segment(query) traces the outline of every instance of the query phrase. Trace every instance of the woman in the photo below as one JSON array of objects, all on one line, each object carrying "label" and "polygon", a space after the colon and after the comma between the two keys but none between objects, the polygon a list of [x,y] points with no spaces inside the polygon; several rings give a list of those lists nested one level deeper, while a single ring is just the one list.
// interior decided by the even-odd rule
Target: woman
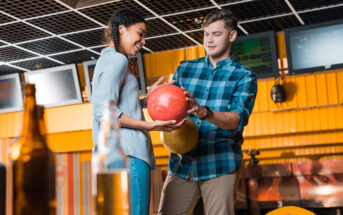
[{"label": "woman", "polygon": [[[140,101],[146,105],[147,99],[139,100],[138,85],[137,78],[128,70],[128,56],[135,56],[145,43],[146,27],[144,20],[141,16],[129,10],[125,9],[117,12],[111,19],[108,27],[105,33],[105,38],[109,45],[101,51],[101,55],[97,62],[93,79],[92,105],[93,117],[93,137],[94,145],[97,145],[97,139],[102,115],[103,101],[109,99],[115,99],[118,103],[118,115],[121,126],[120,132],[122,147],[126,155],[130,156],[130,160],[131,208],[131,214],[136,215],[140,214],[149,215],[150,187],[150,170],[155,167],[155,159],[153,154],[153,150],[148,130],[170,131],[180,127],[184,121],[176,124],[174,120],[170,121],[164,121],[145,122]],[[148,95],[164,79],[160,78],[149,90]]]}]

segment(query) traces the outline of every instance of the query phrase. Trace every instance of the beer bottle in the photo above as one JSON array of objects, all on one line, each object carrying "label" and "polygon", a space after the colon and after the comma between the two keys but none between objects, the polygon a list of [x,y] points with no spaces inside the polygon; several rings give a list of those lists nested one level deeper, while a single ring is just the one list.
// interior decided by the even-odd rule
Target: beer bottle
[{"label": "beer bottle", "polygon": [[55,163],[55,159],[54,155],[47,146],[43,114],[43,107],[36,105],[35,90],[35,85],[31,84],[27,84],[25,88],[25,94],[23,120],[23,127],[22,134],[19,140],[15,142],[12,148],[11,157],[13,161],[15,178],[14,179],[14,214],[17,215],[54,215],[56,210]]},{"label": "beer bottle", "polygon": [[98,215],[126,215],[130,214],[129,195],[129,177],[127,157],[122,150],[120,143],[120,129],[119,120],[116,111],[117,107],[115,101],[112,100],[104,102],[103,117],[100,126],[100,131],[98,137],[98,142],[96,146],[94,146],[92,157],[93,187],[93,195],[96,195],[96,210]]}]

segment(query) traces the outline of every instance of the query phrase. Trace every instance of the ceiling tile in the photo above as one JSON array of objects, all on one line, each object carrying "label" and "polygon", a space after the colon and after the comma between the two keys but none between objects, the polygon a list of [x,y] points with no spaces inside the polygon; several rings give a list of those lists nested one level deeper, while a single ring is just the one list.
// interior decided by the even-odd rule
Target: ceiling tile
[{"label": "ceiling tile", "polygon": [[104,33],[104,29],[98,29],[100,30],[96,30],[80,33],[64,36],[67,39],[82,45],[86,47],[90,47],[100,45],[102,44],[103,37]]},{"label": "ceiling tile", "polygon": [[106,25],[108,24],[108,22],[114,13],[120,9],[131,9],[145,18],[152,17],[153,15],[145,9],[131,0],[127,0],[125,1],[120,1],[102,5],[97,6],[79,10],[83,13]]},{"label": "ceiling tile", "polygon": [[14,73],[22,73],[25,71],[21,70],[8,66],[4,65],[0,65],[0,75],[4,75]]},{"label": "ceiling tile", "polygon": [[339,7],[333,8],[328,9],[315,11],[303,13],[300,13],[299,15],[303,20],[306,24],[313,24],[330,21],[336,20],[343,19],[343,6]]},{"label": "ceiling tile", "polygon": [[48,0],[2,0],[1,3],[1,10],[14,16],[21,19],[29,18],[48,14],[67,10],[67,8],[56,1]]},{"label": "ceiling tile", "polygon": [[67,64],[76,63],[80,63],[84,61],[96,59],[100,56],[96,54],[86,50],[81,50],[83,51],[78,51],[76,52],[59,55],[53,56],[51,57]]},{"label": "ceiling tile", "polygon": [[238,19],[240,21],[249,20],[257,18],[269,16],[273,15],[289,13],[291,12],[284,0],[259,0],[257,1],[252,1],[240,4],[231,5],[223,7],[223,8],[227,8],[231,10]]},{"label": "ceiling tile", "polygon": [[146,44],[145,46],[153,51],[162,51],[181,48],[192,46],[193,46],[197,45],[194,43],[186,37],[180,34],[181,35],[176,35],[165,37],[153,39],[146,40]]},{"label": "ceiling tile", "polygon": [[160,19],[153,19],[146,21],[147,31],[147,37],[166,34],[177,32],[174,28],[171,27]]},{"label": "ceiling tile", "polygon": [[16,23],[8,25],[2,26],[0,26],[0,31],[1,39],[7,41],[5,42],[14,43],[45,37],[50,36],[50,35],[42,31],[41,31],[21,22],[20,23]]},{"label": "ceiling tile", "polygon": [[167,17],[165,17],[165,19],[178,28],[183,31],[198,29],[201,29],[201,23],[202,21],[209,12],[213,10],[212,9],[208,9],[208,10],[199,11],[183,14],[176,15]]},{"label": "ceiling tile", "polygon": [[193,9],[197,9],[211,6],[214,7],[213,3],[207,0],[161,0],[157,1],[145,0],[140,0],[141,3],[148,7],[152,10],[159,15],[164,15],[179,12],[185,11]]},{"label": "ceiling tile", "polygon": [[337,4],[341,4],[342,2],[342,0],[327,0],[323,1],[307,0],[290,0],[290,2],[294,8],[294,9],[299,10],[311,9],[315,8],[324,7],[330,5]]},{"label": "ceiling tile", "polygon": [[72,50],[74,49],[78,49],[79,47],[65,41],[61,39],[57,38],[52,38],[48,39],[32,42],[19,45],[20,46],[27,49],[43,55],[47,55],[50,54],[55,53]]},{"label": "ceiling tile", "polygon": [[11,61],[23,59],[38,56],[33,54],[32,54],[23,50],[10,46],[11,47],[0,48],[0,61],[9,62]]},{"label": "ceiling tile", "polygon": [[38,59],[33,60],[18,62],[20,63],[14,63],[13,65],[17,66],[30,70],[37,70],[41,69],[54,67],[59,66],[61,66],[62,65],[58,63],[47,59],[45,58],[40,58]]},{"label": "ceiling tile", "polygon": [[242,27],[247,30],[250,34],[268,31],[274,30],[275,32],[282,31],[287,28],[289,28],[296,27],[301,25],[300,23],[295,16],[291,15],[290,16],[286,16],[273,19],[268,19],[266,20],[242,24]]},{"label": "ceiling tile", "polygon": [[8,22],[15,21],[15,19],[13,19],[10,17],[0,13],[0,24],[7,23]]},{"label": "ceiling tile", "polygon": [[31,20],[29,22],[55,34],[61,34],[76,31],[82,30],[90,28],[100,27],[99,25],[74,12],[67,12],[69,13],[65,13],[47,17]]}]

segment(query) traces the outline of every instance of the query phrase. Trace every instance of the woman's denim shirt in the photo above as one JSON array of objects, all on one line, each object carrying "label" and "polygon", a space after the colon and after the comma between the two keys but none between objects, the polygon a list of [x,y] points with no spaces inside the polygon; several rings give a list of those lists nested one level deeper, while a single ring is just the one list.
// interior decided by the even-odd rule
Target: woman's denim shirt
[{"label": "woman's denim shirt", "polygon": [[[92,104],[93,126],[93,133],[92,133],[94,145],[96,147],[100,128],[100,123],[102,118],[103,106],[104,100],[112,99],[118,101],[118,109],[117,113],[119,117],[122,113],[138,120],[145,120],[139,100],[139,93],[138,82],[135,76],[128,70],[128,59],[123,54],[116,52],[114,48],[108,47],[102,50],[101,55],[96,64],[95,70],[92,81],[93,82],[92,91]],[[120,132],[121,146],[126,154],[140,159],[148,163],[153,168],[155,168],[155,160],[150,136],[148,130],[141,130],[121,127]],[[116,141],[116,138],[111,138],[111,141]]]}]

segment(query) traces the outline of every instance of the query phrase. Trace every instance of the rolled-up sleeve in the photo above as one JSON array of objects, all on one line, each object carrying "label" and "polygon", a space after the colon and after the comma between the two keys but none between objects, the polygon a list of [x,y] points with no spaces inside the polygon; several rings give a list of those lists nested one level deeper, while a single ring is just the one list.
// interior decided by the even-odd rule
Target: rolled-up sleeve
[{"label": "rolled-up sleeve", "polygon": [[257,85],[256,76],[251,72],[246,72],[242,77],[237,84],[234,92],[233,95],[232,101],[229,107],[229,112],[230,112],[234,111],[238,113],[240,117],[240,122],[237,128],[235,129],[239,130],[245,126],[248,122],[249,117],[253,109],[254,104],[255,102],[257,90]]}]

